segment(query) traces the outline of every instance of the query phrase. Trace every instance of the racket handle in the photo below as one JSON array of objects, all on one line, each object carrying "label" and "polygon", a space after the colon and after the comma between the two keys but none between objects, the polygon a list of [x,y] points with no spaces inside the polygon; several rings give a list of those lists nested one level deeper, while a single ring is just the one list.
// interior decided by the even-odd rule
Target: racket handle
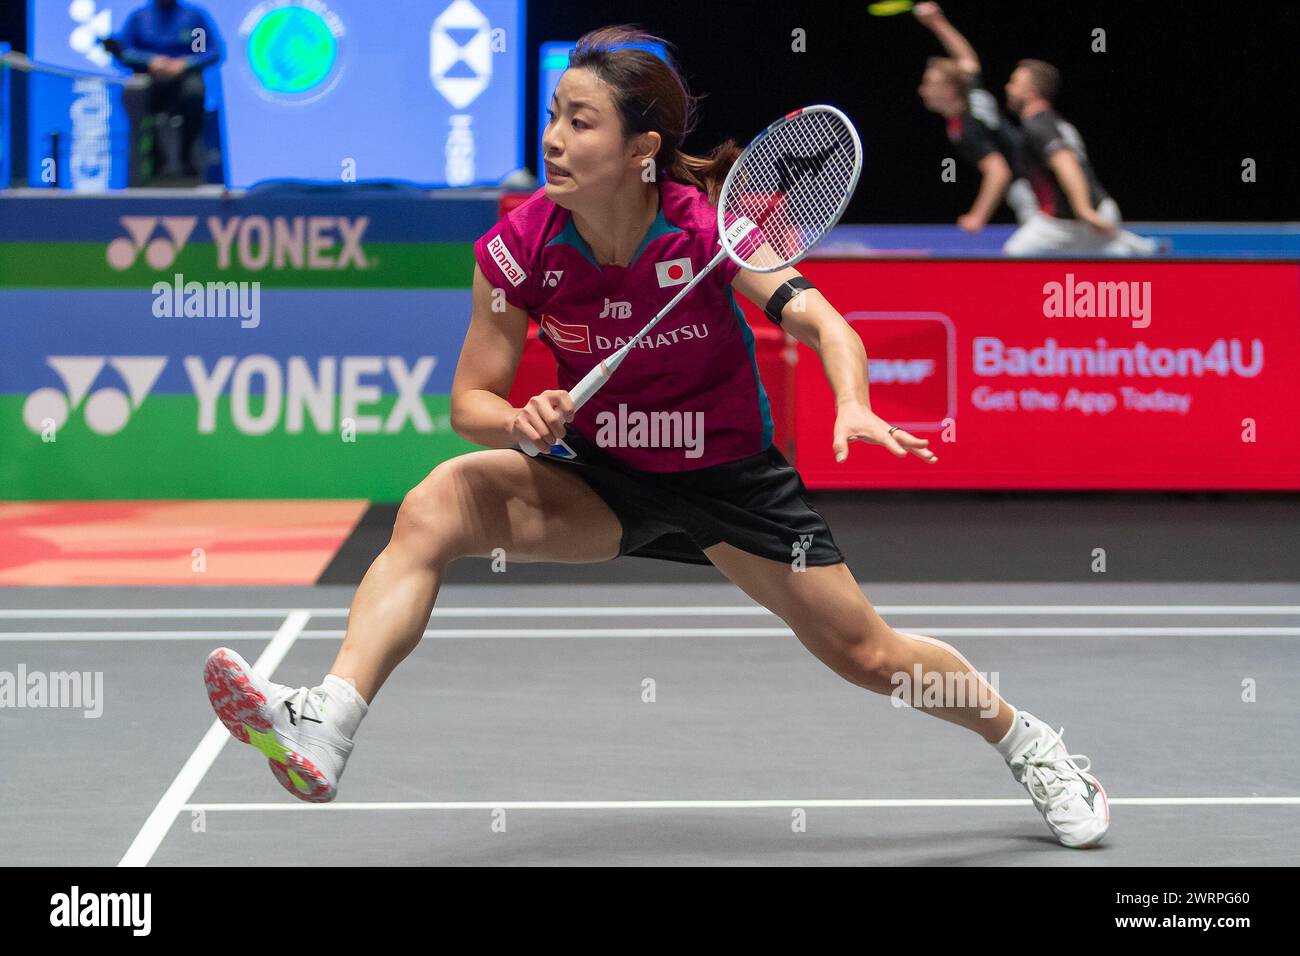
[{"label": "racket handle", "polygon": [[[545,453],[550,457],[568,459],[577,459],[576,453],[565,441],[561,440],[551,445]],[[542,453],[529,439],[521,439],[517,447],[532,457],[537,457]]]},{"label": "racket handle", "polygon": [[570,392],[574,405],[575,412],[581,409],[608,379],[621,363],[628,353],[626,345],[624,347],[592,368],[584,377]]}]

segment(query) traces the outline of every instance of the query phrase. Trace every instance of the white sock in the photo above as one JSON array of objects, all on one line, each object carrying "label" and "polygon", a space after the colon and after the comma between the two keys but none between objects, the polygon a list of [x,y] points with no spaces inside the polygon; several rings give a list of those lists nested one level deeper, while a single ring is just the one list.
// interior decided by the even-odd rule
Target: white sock
[{"label": "white sock", "polygon": [[1016,752],[1020,750],[1040,734],[1036,724],[1037,719],[1023,711],[1016,710],[1013,722],[1006,735],[994,746],[1005,761],[1009,762]]},{"label": "white sock", "polygon": [[350,740],[354,737],[361,720],[366,716],[369,708],[364,699],[350,682],[336,675],[329,674],[325,677],[320,687],[335,710],[336,725],[342,734]]}]

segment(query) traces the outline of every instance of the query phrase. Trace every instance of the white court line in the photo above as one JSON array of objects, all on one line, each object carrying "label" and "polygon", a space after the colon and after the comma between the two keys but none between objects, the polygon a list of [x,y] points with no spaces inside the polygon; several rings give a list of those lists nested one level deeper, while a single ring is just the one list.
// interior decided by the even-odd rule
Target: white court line
[{"label": "white court line", "polygon": [[[554,801],[343,802],[316,804],[301,802],[263,803],[207,803],[182,805],[180,811],[244,812],[281,811],[429,811],[509,809],[532,810],[743,809],[776,808],[842,808],[853,809],[987,807],[1032,806],[1032,801],[1021,798],[970,799],[920,798],[916,799],[702,800]],[[1114,806],[1258,806],[1269,805],[1300,806],[1300,797],[1109,797],[1108,802]]]},{"label": "white court line", "polygon": [[[915,614],[952,616],[1056,614],[1095,615],[1300,615],[1300,605],[1043,605],[875,605],[879,614]],[[719,616],[771,616],[771,612],[760,606],[689,606],[584,606],[573,607],[434,607],[432,617],[496,618],[519,617],[622,617],[655,615],[665,617]],[[282,618],[298,609],[270,608],[134,608],[80,609],[62,608],[20,609],[0,608],[0,619],[99,619]],[[349,608],[307,609],[313,618],[347,618]]]},{"label": "white court line", "polygon": [[[118,864],[123,867],[146,866],[171,827],[177,815],[184,807],[230,737],[229,731],[219,722],[215,720],[165,792]],[[310,619],[310,611],[300,610],[290,613],[253,666],[255,672],[268,677],[273,673]]]},{"label": "white court line", "polygon": [[[1151,638],[1300,637],[1300,627],[949,627],[907,626],[909,631],[917,630],[937,638],[1020,637],[1047,638]],[[748,638],[789,637],[792,633],[789,627],[618,628],[529,628],[525,629],[481,628],[460,629],[440,628],[425,631],[423,637],[430,639],[631,639],[654,638]],[[273,635],[267,631],[170,630],[143,631],[58,631],[0,632],[0,642],[90,642],[170,640],[265,639]],[[300,640],[339,640],[345,636],[345,630],[304,631]]]}]

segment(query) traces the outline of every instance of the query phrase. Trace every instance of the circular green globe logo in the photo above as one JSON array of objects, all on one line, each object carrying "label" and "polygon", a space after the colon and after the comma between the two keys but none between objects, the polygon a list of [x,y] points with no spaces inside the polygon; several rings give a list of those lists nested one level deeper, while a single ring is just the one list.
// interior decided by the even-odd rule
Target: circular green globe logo
[{"label": "circular green globe logo", "polygon": [[316,13],[301,7],[289,6],[272,10],[256,24],[248,38],[248,55],[250,67],[260,83],[269,91],[285,94],[301,94],[314,88],[328,77],[338,56],[337,40],[323,18]]}]

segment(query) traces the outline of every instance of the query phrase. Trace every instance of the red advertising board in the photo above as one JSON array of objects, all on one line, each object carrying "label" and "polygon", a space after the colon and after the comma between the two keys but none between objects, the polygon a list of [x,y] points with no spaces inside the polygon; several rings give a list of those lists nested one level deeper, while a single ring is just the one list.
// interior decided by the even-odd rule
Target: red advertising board
[{"label": "red advertising board", "polygon": [[816,260],[800,265],[862,338],[868,356],[871,405],[878,416],[930,441],[939,463],[897,458],[881,447],[853,443],[847,461],[836,465],[832,450],[835,403],[817,356],[801,344],[796,369],[795,434],[797,466],[809,488],[977,488],[1000,489],[1300,490],[1300,265],[1293,263]]}]

